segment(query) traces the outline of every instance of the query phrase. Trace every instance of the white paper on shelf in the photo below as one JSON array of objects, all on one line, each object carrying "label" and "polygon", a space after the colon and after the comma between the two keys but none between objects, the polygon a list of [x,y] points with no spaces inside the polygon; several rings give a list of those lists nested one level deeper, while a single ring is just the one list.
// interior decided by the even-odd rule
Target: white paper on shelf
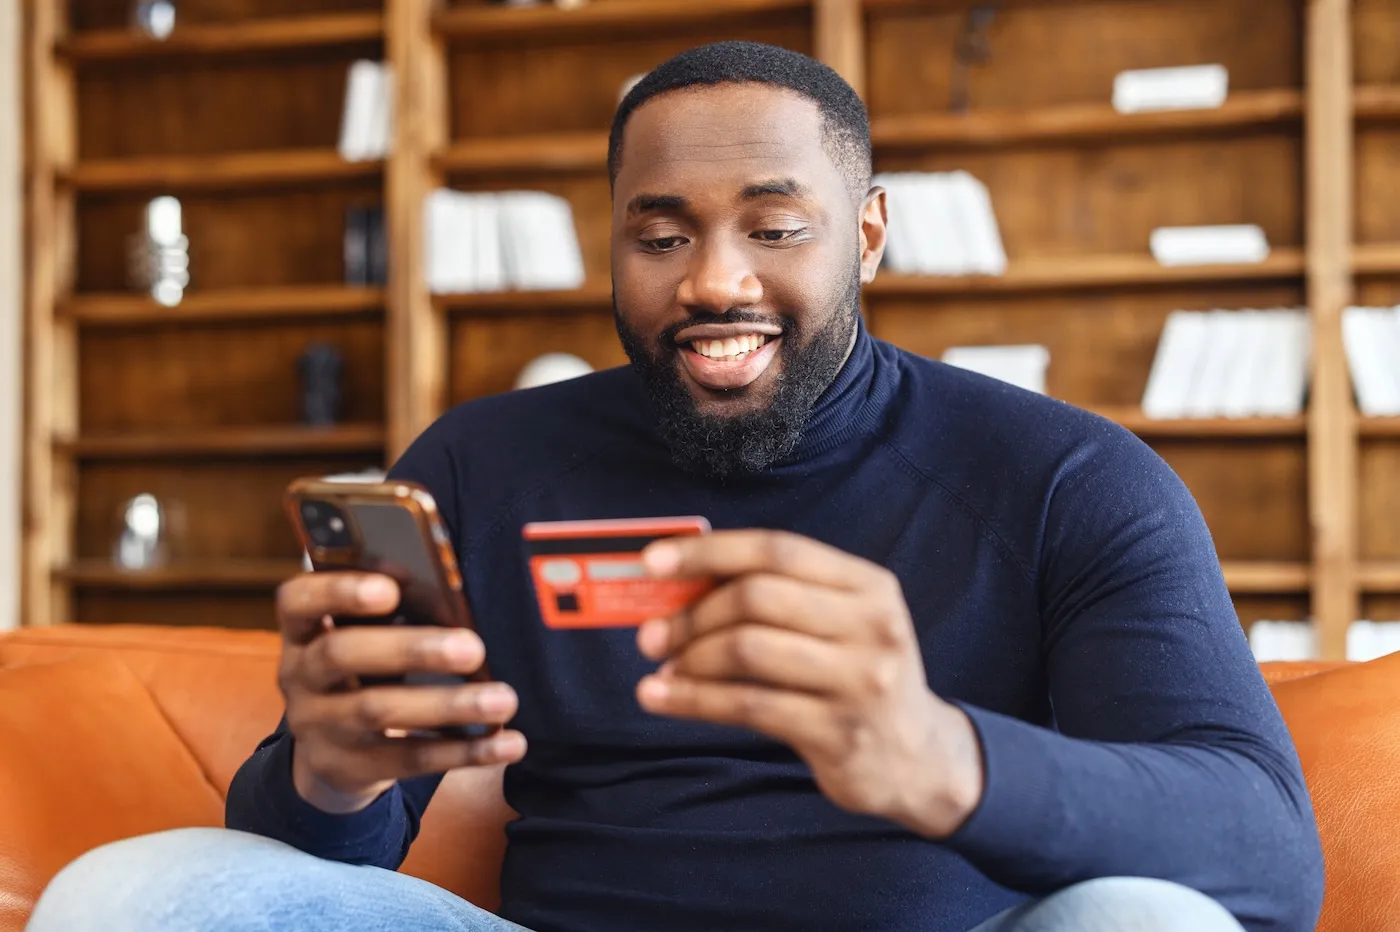
[{"label": "white paper on shelf", "polygon": [[1228,70],[1221,64],[1204,65],[1122,71],[1115,77],[1112,101],[1115,110],[1125,113],[1179,109],[1219,108],[1225,101],[1228,93]]},{"label": "white paper on shelf", "polygon": [[976,372],[1040,394],[1046,394],[1046,375],[1050,358],[1049,350],[1045,346],[1036,344],[950,347],[943,353],[942,360],[946,364]]},{"label": "white paper on shelf", "polygon": [[967,271],[974,274],[1001,275],[1006,271],[1007,259],[989,190],[984,183],[965,170],[958,170],[948,175],[948,189],[955,206],[954,211],[967,256]]},{"label": "white paper on shelf", "polygon": [[1182,266],[1216,264],[1245,264],[1262,262],[1269,256],[1270,248],[1262,228],[1251,224],[1179,227],[1159,227],[1150,234],[1150,249],[1155,259],[1163,266]]},{"label": "white paper on shelf", "polygon": [[1144,416],[1154,419],[1177,419],[1185,416],[1187,402],[1193,386],[1197,383],[1203,363],[1210,333],[1208,312],[1180,311],[1170,312],[1165,322],[1142,405]]},{"label": "white paper on shelf", "polygon": [[1308,622],[1259,620],[1250,625],[1248,638],[1251,649],[1257,662],[1316,660],[1318,651],[1315,632]]},{"label": "white paper on shelf", "polygon": [[378,157],[373,154],[373,136],[376,111],[380,97],[381,69],[377,62],[362,59],[352,62],[348,71],[338,150],[341,156],[348,161],[360,161]]}]

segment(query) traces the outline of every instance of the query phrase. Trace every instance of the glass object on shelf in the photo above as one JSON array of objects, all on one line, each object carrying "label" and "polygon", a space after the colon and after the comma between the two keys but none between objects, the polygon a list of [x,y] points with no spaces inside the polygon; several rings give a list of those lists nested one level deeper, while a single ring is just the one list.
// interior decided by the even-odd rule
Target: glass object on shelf
[{"label": "glass object on shelf", "polygon": [[332,426],[339,420],[342,396],[341,379],[343,368],[343,358],[339,350],[331,345],[323,343],[313,343],[305,349],[298,361],[299,374],[301,383],[303,420],[310,426]]},{"label": "glass object on shelf", "polygon": [[169,560],[169,524],[165,506],[151,493],[141,493],[129,500],[122,512],[121,524],[113,554],[114,563],[120,568],[130,570],[144,570],[164,565]]},{"label": "glass object on shelf", "polygon": [[189,272],[188,238],[182,233],[182,209],[180,201],[171,195],[153,198],[146,206],[143,231],[133,236],[129,246],[129,277],[134,286],[148,291],[153,299],[164,306],[176,306],[182,301],[184,292],[190,281]]},{"label": "glass object on shelf", "polygon": [[133,11],[133,17],[136,27],[149,37],[158,40],[165,40],[174,29],[176,18],[176,8],[173,0],[138,0]]},{"label": "glass object on shelf", "polygon": [[541,386],[585,375],[593,371],[591,366],[584,360],[572,354],[557,352],[550,352],[535,358],[525,365],[518,375],[514,388],[521,389]]}]

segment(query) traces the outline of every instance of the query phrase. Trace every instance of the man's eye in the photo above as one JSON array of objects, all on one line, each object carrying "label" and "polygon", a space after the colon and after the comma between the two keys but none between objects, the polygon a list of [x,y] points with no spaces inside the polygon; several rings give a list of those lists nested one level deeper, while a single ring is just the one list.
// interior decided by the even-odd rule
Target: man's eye
[{"label": "man's eye", "polygon": [[642,243],[648,250],[656,252],[664,252],[669,251],[683,245],[685,241],[683,237],[675,236],[669,236],[642,240]]},{"label": "man's eye", "polygon": [[754,232],[753,237],[765,242],[771,242],[776,243],[796,236],[804,231],[801,229],[773,229]]}]

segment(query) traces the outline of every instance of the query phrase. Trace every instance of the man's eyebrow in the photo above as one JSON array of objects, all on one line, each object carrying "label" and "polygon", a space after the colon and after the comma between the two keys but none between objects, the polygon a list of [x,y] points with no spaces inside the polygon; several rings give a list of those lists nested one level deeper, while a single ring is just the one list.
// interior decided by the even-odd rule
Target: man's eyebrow
[{"label": "man's eyebrow", "polygon": [[752,200],[768,196],[782,196],[796,198],[805,197],[809,194],[806,188],[793,179],[789,178],[758,183],[747,186],[740,195],[743,200]]},{"label": "man's eyebrow", "polygon": [[628,202],[627,211],[628,216],[655,211],[680,211],[686,208],[687,202],[684,197],[676,195],[664,195],[642,194],[635,197]]}]

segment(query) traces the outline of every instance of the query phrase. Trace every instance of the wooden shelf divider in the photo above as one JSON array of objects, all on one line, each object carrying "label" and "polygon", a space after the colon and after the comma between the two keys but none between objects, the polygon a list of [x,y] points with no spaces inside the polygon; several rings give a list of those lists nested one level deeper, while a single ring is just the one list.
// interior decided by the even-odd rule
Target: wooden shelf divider
[{"label": "wooden shelf divider", "polygon": [[1298,123],[1303,113],[1302,92],[1291,89],[1233,92],[1221,107],[1122,114],[1106,103],[1071,104],[1025,110],[975,109],[962,113],[938,113],[883,117],[871,122],[872,145],[878,150],[933,146],[948,147],[992,146],[1020,143],[1144,137],[1175,134],[1196,134]]},{"label": "wooden shelf divider", "polygon": [[87,192],[114,192],[160,188],[187,190],[216,190],[250,188],[288,183],[309,183],[372,179],[382,175],[383,162],[377,160],[353,162],[344,160],[335,149],[289,150],[229,154],[80,161],[62,180],[77,190]]},{"label": "wooden shelf divider", "polygon": [[218,455],[242,457],[256,456],[370,452],[382,450],[385,438],[384,426],[376,424],[346,424],[321,428],[299,425],[208,428],[184,431],[143,432],[127,431],[85,435],[69,440],[56,440],[57,447],[79,458],[90,459],[150,458]]},{"label": "wooden shelf divider", "polygon": [[98,293],[74,296],[56,308],[56,315],[89,326],[118,326],[359,315],[382,311],[386,300],[383,289],[325,285],[311,285],[190,292],[177,306],[165,306],[142,294]]},{"label": "wooden shelf divider", "polygon": [[302,571],[302,565],[294,560],[228,558],[179,561],[155,568],[140,570],[125,569],[100,559],[85,559],[57,569],[55,576],[79,588],[141,591],[220,590],[273,590],[283,582]]},{"label": "wooden shelf divider", "polygon": [[218,56],[271,51],[293,51],[318,47],[349,45],[382,40],[384,29],[383,15],[375,12],[352,12],[322,15],[262,19],[224,24],[179,25],[165,40],[154,39],[135,29],[109,29],[81,31],[57,42],[55,52],[75,62],[114,62],[190,56]]},{"label": "wooden shelf divider", "polygon": [[663,27],[732,21],[736,17],[797,11],[811,8],[812,0],[627,0],[607,0],[570,9],[544,5],[514,9],[500,6],[470,5],[453,6],[440,9],[434,17],[434,25],[439,34],[457,40],[489,41],[515,37],[552,35],[595,30],[649,30]]},{"label": "wooden shelf divider", "polygon": [[1308,563],[1298,562],[1222,561],[1222,569],[1228,587],[1233,594],[1291,594],[1308,592],[1312,583],[1312,573]]}]

